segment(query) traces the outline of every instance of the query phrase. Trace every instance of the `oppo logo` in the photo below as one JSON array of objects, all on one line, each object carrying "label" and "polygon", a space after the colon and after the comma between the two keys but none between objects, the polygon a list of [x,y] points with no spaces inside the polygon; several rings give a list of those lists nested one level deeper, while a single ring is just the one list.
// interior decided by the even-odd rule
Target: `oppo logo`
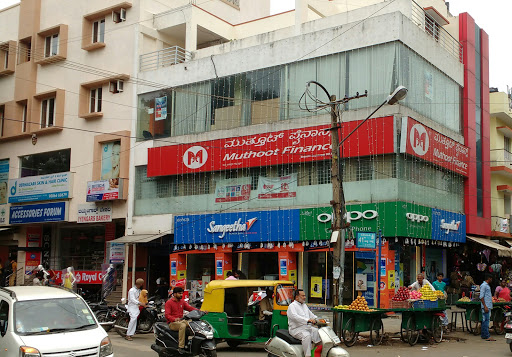
[{"label": "oppo logo", "polygon": [[192,169],[196,169],[202,167],[206,162],[208,158],[208,153],[203,147],[199,146],[193,146],[186,150],[183,156],[183,162],[188,168]]},{"label": "oppo logo", "polygon": [[[362,219],[370,220],[374,219],[378,216],[378,212],[374,210],[367,210],[363,212],[357,211],[350,211],[346,213],[346,220],[348,223]],[[326,223],[332,220],[332,215],[327,213],[323,213],[317,216],[317,220],[322,223]]]},{"label": "oppo logo", "polygon": [[414,222],[427,222],[429,221],[429,217],[424,215],[415,214],[411,213],[406,213],[406,218]]}]

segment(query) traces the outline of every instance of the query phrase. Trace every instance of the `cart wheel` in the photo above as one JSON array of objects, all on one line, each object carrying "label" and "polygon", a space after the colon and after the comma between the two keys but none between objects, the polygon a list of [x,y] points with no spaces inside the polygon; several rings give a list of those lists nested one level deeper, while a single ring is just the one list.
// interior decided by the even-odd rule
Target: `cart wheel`
[{"label": "cart wheel", "polygon": [[433,338],[436,343],[441,343],[443,336],[443,328],[441,324],[441,321],[439,316],[434,316],[432,322],[432,332]]},{"label": "cart wheel", "polygon": [[401,341],[405,342],[403,343],[408,343],[408,341],[407,330],[403,328],[402,323],[400,326],[400,337]]},{"label": "cart wheel", "polygon": [[470,332],[474,334],[475,336],[480,334],[481,323],[479,320],[479,312],[477,309],[473,309],[470,314],[469,319],[469,328]]},{"label": "cart wheel", "polygon": [[349,318],[343,327],[342,331],[342,335],[344,342],[347,347],[350,347],[354,345],[357,339],[358,335],[358,334],[355,330],[355,319],[353,318]]},{"label": "cart wheel", "polygon": [[371,323],[370,330],[370,341],[372,345],[376,346],[381,344],[383,338],[384,332],[384,327],[382,321],[380,317],[376,317]]},{"label": "cart wheel", "polygon": [[419,332],[416,328],[416,324],[414,316],[410,316],[407,323],[407,328],[406,332],[407,338],[407,342],[412,346],[414,346],[417,342],[419,338]]},{"label": "cart wheel", "polygon": [[[499,335],[503,335],[505,332],[504,327],[505,325],[504,310],[500,308],[500,309],[495,312],[493,322],[493,328],[496,334]],[[501,317],[501,321],[495,321],[497,315]]]}]

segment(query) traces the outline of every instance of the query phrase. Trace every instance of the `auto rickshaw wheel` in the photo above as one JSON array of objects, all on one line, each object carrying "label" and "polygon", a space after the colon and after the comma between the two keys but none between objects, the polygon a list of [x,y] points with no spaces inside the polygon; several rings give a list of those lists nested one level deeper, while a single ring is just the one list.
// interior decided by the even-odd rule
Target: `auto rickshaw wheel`
[{"label": "auto rickshaw wheel", "polygon": [[238,347],[241,343],[241,341],[235,340],[227,340],[226,342],[230,348],[234,348]]}]

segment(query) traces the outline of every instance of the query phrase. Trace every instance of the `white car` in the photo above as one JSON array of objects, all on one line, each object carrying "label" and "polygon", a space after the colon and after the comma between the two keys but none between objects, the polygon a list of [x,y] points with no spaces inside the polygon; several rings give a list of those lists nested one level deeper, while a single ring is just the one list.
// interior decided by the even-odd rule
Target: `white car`
[{"label": "white car", "polygon": [[98,323],[95,317],[83,299],[76,294],[61,288],[38,286],[16,286],[18,287],[0,288],[0,357],[33,357],[56,356],[87,356],[114,357],[113,348],[110,339],[105,331]]}]

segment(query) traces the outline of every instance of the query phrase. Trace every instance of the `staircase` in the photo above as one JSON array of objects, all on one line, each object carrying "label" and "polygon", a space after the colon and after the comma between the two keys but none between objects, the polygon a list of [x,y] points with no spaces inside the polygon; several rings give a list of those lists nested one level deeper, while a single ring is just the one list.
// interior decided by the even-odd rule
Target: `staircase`
[{"label": "staircase", "polygon": [[123,286],[119,285],[115,287],[117,288],[104,300],[106,301],[108,306],[114,306],[121,302],[122,294],[122,287]]}]

